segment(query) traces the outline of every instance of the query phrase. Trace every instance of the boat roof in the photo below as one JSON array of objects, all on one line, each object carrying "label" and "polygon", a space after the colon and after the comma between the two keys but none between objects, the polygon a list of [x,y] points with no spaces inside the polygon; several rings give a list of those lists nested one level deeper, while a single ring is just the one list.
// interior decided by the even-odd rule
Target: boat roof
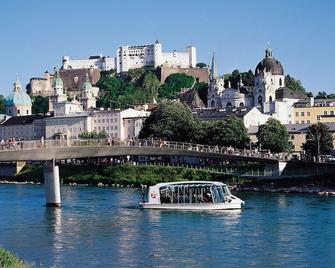
[{"label": "boat roof", "polygon": [[152,186],[155,187],[159,187],[171,185],[189,184],[208,184],[221,185],[225,185],[224,183],[215,181],[177,181],[175,182],[169,182],[163,183],[159,183],[155,185]]}]

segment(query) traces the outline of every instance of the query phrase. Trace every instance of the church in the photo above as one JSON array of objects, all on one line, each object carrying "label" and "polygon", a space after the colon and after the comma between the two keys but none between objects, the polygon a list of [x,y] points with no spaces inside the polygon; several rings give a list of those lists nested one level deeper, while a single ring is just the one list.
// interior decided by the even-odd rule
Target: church
[{"label": "church", "polygon": [[228,87],[224,87],[224,77],[217,74],[217,70],[214,53],[212,59],[210,77],[208,88],[207,104],[208,108],[220,108],[218,109],[245,107],[257,107],[262,113],[267,114],[279,120],[284,124],[288,124],[293,122],[293,104],[302,99],[306,98],[306,96],[299,92],[295,92],[285,87],[285,79],[284,70],[281,63],[272,55],[272,50],[269,46],[265,51],[265,56],[256,66],[255,70],[254,87],[244,87],[241,78],[236,88],[232,88],[228,82]]}]

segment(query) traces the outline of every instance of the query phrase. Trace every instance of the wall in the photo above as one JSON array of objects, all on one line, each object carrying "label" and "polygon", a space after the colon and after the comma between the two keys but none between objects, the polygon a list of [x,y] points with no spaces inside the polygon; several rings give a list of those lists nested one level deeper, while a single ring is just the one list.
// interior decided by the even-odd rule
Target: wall
[{"label": "wall", "polygon": [[[315,106],[313,107],[294,107],[293,109],[294,123],[309,123],[313,124],[317,123],[322,120],[321,119],[321,115],[325,115],[327,112],[327,115],[334,115],[335,113],[335,107],[333,106]],[[330,117],[327,122],[335,122],[335,117]]]},{"label": "wall", "polygon": [[158,68],[158,74],[160,82],[163,83],[169,75],[177,73],[184,73],[193,77],[199,80],[199,82],[203,82],[208,83],[209,79],[209,68],[189,68],[171,67],[167,67],[166,66]]}]

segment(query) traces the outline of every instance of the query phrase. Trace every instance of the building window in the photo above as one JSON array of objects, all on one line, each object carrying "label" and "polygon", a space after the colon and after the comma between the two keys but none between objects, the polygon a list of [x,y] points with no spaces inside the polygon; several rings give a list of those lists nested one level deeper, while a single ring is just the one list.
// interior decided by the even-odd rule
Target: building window
[{"label": "building window", "polygon": [[334,115],[334,111],[330,111],[330,115]]},{"label": "building window", "polygon": [[301,116],[304,116],[304,112],[301,112]]},{"label": "building window", "polygon": [[20,114],[20,109],[17,109],[17,114]]},{"label": "building window", "polygon": [[310,112],[307,112],[307,116],[310,116]]},{"label": "building window", "polygon": [[299,116],[299,112],[297,112],[294,114],[298,117]]},{"label": "building window", "polygon": [[310,124],[310,120],[307,120],[307,123]]},{"label": "building window", "polygon": [[320,118],[320,115],[317,115],[317,119],[319,122]]},{"label": "building window", "polygon": [[280,78],[279,81],[279,86],[282,86],[282,78]]},{"label": "building window", "polygon": [[29,110],[26,110],[26,114],[28,115],[29,114]]},{"label": "building window", "polygon": [[294,135],[291,135],[291,139],[294,140]]},{"label": "building window", "polygon": [[306,122],[303,120],[302,119],[301,124],[304,124]]},{"label": "building window", "polygon": [[324,115],[327,115],[327,111],[324,111]]},{"label": "building window", "polygon": [[99,132],[101,129],[100,125],[98,128]]}]

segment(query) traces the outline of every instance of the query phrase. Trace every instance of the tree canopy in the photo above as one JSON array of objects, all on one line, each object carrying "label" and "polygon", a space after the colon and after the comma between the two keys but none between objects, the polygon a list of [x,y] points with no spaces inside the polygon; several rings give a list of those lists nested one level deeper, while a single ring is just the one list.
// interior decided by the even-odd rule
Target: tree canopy
[{"label": "tree canopy", "polygon": [[182,88],[191,88],[193,85],[195,81],[194,77],[187,75],[183,73],[176,73],[168,76],[164,82],[165,83],[161,85],[159,89],[159,97],[169,99],[176,99],[178,96]]},{"label": "tree canopy", "polygon": [[256,135],[257,135],[258,143],[261,144],[262,149],[267,149],[274,153],[284,152],[288,152],[291,148],[291,144],[289,140],[289,135],[285,126],[280,123],[280,121],[273,118],[270,118],[267,122],[266,124],[260,126],[258,131]]},{"label": "tree canopy", "polygon": [[335,93],[331,93],[329,94],[325,91],[319,91],[315,97],[317,99],[331,99],[335,98]]},{"label": "tree canopy", "polygon": [[79,138],[84,139],[105,139],[109,136],[108,135],[105,131],[96,132],[96,131],[91,132],[85,131],[81,133],[78,136]]},{"label": "tree canopy", "polygon": [[330,132],[329,131],[329,127],[326,125],[322,123],[318,123],[310,126],[307,133],[306,137],[306,141],[303,145],[303,148],[306,152],[306,154],[312,157],[314,156],[318,156],[318,145],[320,146],[319,151],[321,155],[325,154],[329,154],[330,152],[333,148],[333,138]]},{"label": "tree canopy", "polygon": [[196,84],[194,86],[195,88],[198,92],[200,98],[205,105],[206,106],[207,106],[207,102],[208,88],[208,84],[204,82],[196,82]]},{"label": "tree canopy", "polygon": [[190,109],[185,106],[181,103],[177,102],[160,103],[145,121],[139,135],[140,138],[149,138],[153,137],[168,140],[184,142],[189,142],[193,140],[193,135],[195,131],[197,122],[194,118]]},{"label": "tree canopy", "polygon": [[249,136],[248,138],[247,130],[244,125],[243,120],[238,118],[235,116],[230,116],[222,120],[214,121],[209,125],[206,136],[208,144],[222,146],[232,146],[238,148],[242,148],[246,147],[249,141]]},{"label": "tree canopy", "polygon": [[228,73],[224,75],[225,79],[225,87],[228,87],[228,83],[230,82],[232,88],[237,88],[240,80],[242,77],[242,82],[244,86],[253,86],[254,84],[254,75],[252,71],[250,70],[247,72],[241,72],[241,74],[239,70],[235,70],[231,73]]},{"label": "tree canopy", "polygon": [[35,114],[46,114],[49,110],[49,98],[47,97],[39,96],[35,96],[33,97],[32,98],[32,113]]},{"label": "tree canopy", "polygon": [[199,63],[198,64],[197,62],[196,67],[201,68],[203,68],[207,67],[207,64],[202,62]]},{"label": "tree canopy", "polygon": [[3,114],[5,113],[5,99],[3,95],[0,95],[0,113]]},{"label": "tree canopy", "polygon": [[307,93],[300,80],[297,80],[289,75],[286,75],[285,78],[285,86],[290,89],[294,91],[298,91],[300,92]]}]

